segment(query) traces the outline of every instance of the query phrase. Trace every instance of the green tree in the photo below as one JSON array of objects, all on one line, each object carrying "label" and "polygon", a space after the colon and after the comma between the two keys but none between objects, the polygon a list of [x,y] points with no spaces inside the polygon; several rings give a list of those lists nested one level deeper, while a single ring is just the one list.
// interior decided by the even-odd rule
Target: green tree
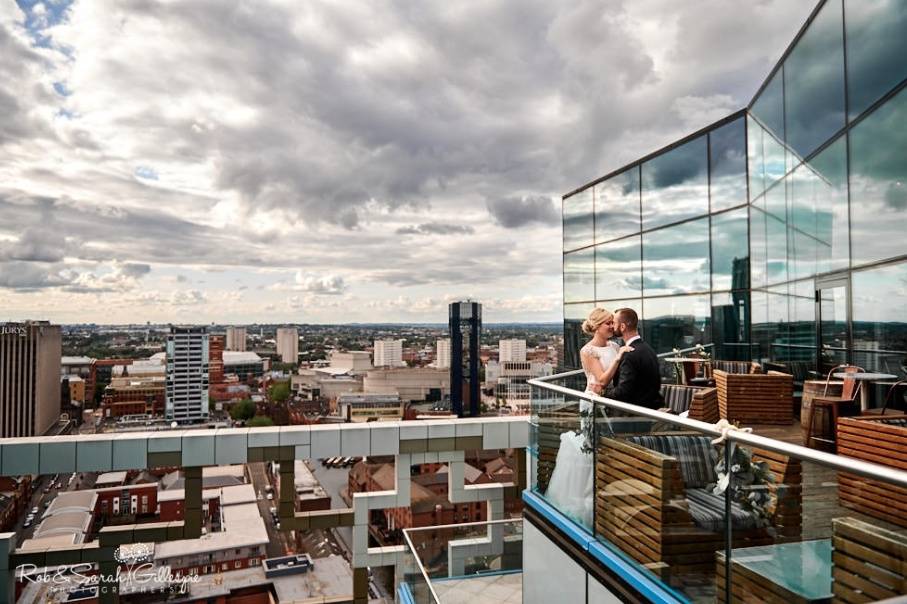
[{"label": "green tree", "polygon": [[290,394],[290,383],[285,381],[277,382],[271,385],[268,390],[269,399],[270,399],[272,403],[282,403],[286,402]]},{"label": "green tree", "polygon": [[274,424],[273,420],[269,417],[265,416],[255,416],[245,423],[249,427],[260,427],[273,426]]},{"label": "green tree", "polygon": [[254,416],[256,409],[255,403],[250,399],[244,399],[232,405],[229,412],[232,419],[236,421],[241,421],[248,420]]}]

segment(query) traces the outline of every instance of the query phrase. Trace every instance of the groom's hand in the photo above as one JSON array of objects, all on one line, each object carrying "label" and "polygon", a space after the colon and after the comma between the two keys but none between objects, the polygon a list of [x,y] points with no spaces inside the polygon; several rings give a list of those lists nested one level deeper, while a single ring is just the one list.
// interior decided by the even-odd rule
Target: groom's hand
[{"label": "groom's hand", "polygon": [[591,387],[593,391],[596,395],[600,395],[604,392],[604,386],[605,385],[596,383],[591,385]]}]

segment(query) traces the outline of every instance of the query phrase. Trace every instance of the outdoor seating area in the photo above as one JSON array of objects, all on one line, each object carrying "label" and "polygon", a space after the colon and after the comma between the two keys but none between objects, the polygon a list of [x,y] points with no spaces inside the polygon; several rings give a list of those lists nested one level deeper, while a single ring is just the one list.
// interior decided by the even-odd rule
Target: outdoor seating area
[{"label": "outdoor seating area", "polygon": [[[713,493],[712,488],[718,479],[715,468],[719,452],[707,436],[685,433],[635,435],[624,439],[600,438],[596,461],[596,533],[616,544],[626,553],[667,580],[672,576],[693,573],[709,574],[714,572],[715,552],[723,548],[725,497]],[[801,470],[799,461],[766,451],[753,450],[753,461],[767,461],[774,483],[753,487],[770,489],[772,500],[772,512],[767,526],[761,526],[758,518],[737,503],[732,504],[733,547],[745,547],[773,543],[780,539],[799,540],[801,533]]]},{"label": "outdoor seating area", "polygon": [[793,422],[792,400],[793,390],[793,379],[791,375],[773,371],[766,374],[754,373],[730,373],[717,368],[714,373],[718,396],[720,417],[731,422],[738,422],[745,425],[754,424],[789,424]]}]

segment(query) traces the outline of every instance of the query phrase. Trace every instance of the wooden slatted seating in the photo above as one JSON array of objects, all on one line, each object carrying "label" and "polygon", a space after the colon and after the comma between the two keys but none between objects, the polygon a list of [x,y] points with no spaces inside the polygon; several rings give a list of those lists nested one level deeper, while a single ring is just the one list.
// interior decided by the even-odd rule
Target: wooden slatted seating
[{"label": "wooden slatted seating", "polygon": [[[886,415],[879,416],[841,417],[837,423],[837,446],[838,454],[907,471],[907,415]],[[840,503],[847,507],[876,518],[907,527],[907,489],[844,472],[838,472],[838,491]]]},{"label": "wooden slatted seating", "polygon": [[793,422],[792,399],[792,375],[771,371],[767,374],[732,374],[716,368],[714,374],[718,395],[720,417],[731,422],[740,422],[746,424],[789,424]]},{"label": "wooden slatted seating", "polygon": [[882,600],[907,595],[907,536],[890,531],[853,518],[833,518],[832,557],[833,601],[852,604]]},{"label": "wooden slatted seating", "polygon": [[679,414],[685,411],[689,411],[689,418],[711,423],[717,422],[719,418],[718,399],[717,389],[713,387],[701,387],[670,384],[666,384],[660,389],[666,406],[670,413]]},{"label": "wooden slatted seating", "polygon": [[[670,575],[693,573],[712,574],[715,569],[715,551],[723,549],[725,521],[723,496],[713,495],[707,486],[717,479],[714,469],[718,454],[708,437],[696,434],[673,433],[631,437],[626,439],[600,438],[596,461],[596,534],[610,541],[644,566],[665,565]],[[735,503],[732,507],[735,548],[800,539],[801,513],[801,474],[799,461],[772,453],[756,450],[753,459],[767,461],[777,483],[769,486],[776,500],[774,513],[770,521],[777,533],[773,536],[766,527],[757,528],[753,516]]]}]

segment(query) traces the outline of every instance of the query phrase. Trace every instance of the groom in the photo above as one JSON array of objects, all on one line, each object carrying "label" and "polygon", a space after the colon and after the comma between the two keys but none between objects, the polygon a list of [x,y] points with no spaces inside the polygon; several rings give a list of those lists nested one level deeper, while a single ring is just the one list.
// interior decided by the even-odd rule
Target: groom
[{"label": "groom", "polygon": [[661,386],[658,359],[652,347],[642,340],[638,332],[638,316],[634,310],[626,308],[616,310],[614,316],[615,334],[623,339],[624,344],[632,347],[633,351],[625,354],[614,378],[605,390],[604,396],[613,399],[654,409],[658,409],[664,406],[660,390]]}]

